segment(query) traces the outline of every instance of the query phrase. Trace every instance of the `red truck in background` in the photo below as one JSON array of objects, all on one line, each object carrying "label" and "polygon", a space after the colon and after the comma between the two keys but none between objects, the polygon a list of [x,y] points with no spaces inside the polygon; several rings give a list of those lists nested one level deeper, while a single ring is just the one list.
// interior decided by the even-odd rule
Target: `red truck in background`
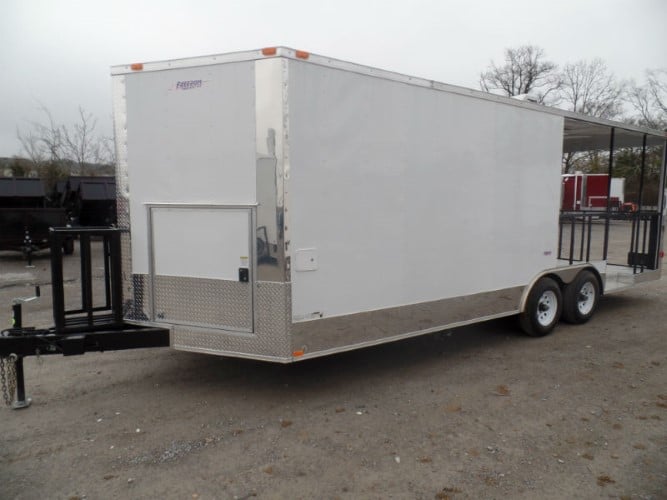
[{"label": "red truck in background", "polygon": [[611,178],[611,195],[609,195],[609,174],[590,174],[579,172],[573,174],[562,174],[561,210],[566,211],[593,210],[606,210],[608,201],[612,210],[631,211],[636,211],[636,206],[631,203],[624,203],[625,178]]}]

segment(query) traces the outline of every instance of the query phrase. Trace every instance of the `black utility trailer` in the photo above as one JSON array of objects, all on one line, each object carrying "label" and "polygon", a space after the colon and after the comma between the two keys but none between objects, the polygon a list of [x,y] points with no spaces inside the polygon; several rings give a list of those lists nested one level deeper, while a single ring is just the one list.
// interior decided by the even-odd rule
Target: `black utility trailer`
[{"label": "black utility trailer", "polygon": [[[52,297],[54,326],[43,329],[23,326],[22,303],[40,296],[39,287],[35,290],[35,297],[14,300],[13,307],[13,327],[0,332],[0,377],[2,381],[2,395],[7,404],[12,404],[15,409],[26,407],[31,403],[25,392],[23,358],[30,355],[38,356],[51,354],[78,355],[93,351],[107,351],[170,346],[170,330],[165,328],[132,325],[123,320],[125,309],[122,296],[121,237],[122,230],[114,228],[51,228],[50,233]],[[81,303],[72,308],[66,308],[63,268],[63,250],[64,242],[77,237],[80,242]],[[101,242],[103,253],[104,284],[102,297],[94,296],[92,254],[91,244],[93,240],[97,244]]]}]

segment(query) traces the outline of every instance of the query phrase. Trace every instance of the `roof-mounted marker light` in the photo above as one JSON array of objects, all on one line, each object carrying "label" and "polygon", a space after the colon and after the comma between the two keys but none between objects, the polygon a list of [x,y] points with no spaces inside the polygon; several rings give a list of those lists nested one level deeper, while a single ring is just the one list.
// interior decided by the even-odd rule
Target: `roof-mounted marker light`
[{"label": "roof-mounted marker light", "polygon": [[296,57],[299,58],[304,59],[308,59],[310,55],[309,52],[298,50],[296,50],[295,53]]},{"label": "roof-mounted marker light", "polygon": [[134,63],[130,65],[130,69],[133,71],[138,71],[143,70],[143,63]]},{"label": "roof-mounted marker light", "polygon": [[267,48],[263,48],[261,51],[264,56],[269,56],[276,55],[277,51],[277,48],[275,47],[265,47]]}]

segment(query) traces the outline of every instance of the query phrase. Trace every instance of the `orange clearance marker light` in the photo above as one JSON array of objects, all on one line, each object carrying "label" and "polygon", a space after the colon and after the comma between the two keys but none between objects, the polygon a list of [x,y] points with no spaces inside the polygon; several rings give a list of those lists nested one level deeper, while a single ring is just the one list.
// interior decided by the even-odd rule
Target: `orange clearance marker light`
[{"label": "orange clearance marker light", "polygon": [[304,351],[302,350],[298,350],[293,352],[293,357],[299,357],[304,355]]},{"label": "orange clearance marker light", "polygon": [[262,49],[262,54],[265,56],[271,56],[276,54],[277,52],[277,48],[275,47],[268,47]]},{"label": "orange clearance marker light", "polygon": [[310,54],[309,53],[309,52],[298,50],[296,50],[295,54],[297,58],[306,59],[308,59]]},{"label": "orange clearance marker light", "polygon": [[132,65],[131,63],[130,69],[133,71],[138,71],[143,70],[143,63],[133,63]]}]

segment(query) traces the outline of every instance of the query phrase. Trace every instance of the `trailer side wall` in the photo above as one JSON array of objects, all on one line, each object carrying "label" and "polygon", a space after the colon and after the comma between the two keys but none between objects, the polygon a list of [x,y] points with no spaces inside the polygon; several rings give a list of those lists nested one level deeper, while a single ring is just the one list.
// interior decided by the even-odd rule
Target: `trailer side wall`
[{"label": "trailer side wall", "polygon": [[521,287],[540,272],[556,265],[563,117],[298,61],[289,61],[289,187],[292,308],[294,322],[352,314]]}]

